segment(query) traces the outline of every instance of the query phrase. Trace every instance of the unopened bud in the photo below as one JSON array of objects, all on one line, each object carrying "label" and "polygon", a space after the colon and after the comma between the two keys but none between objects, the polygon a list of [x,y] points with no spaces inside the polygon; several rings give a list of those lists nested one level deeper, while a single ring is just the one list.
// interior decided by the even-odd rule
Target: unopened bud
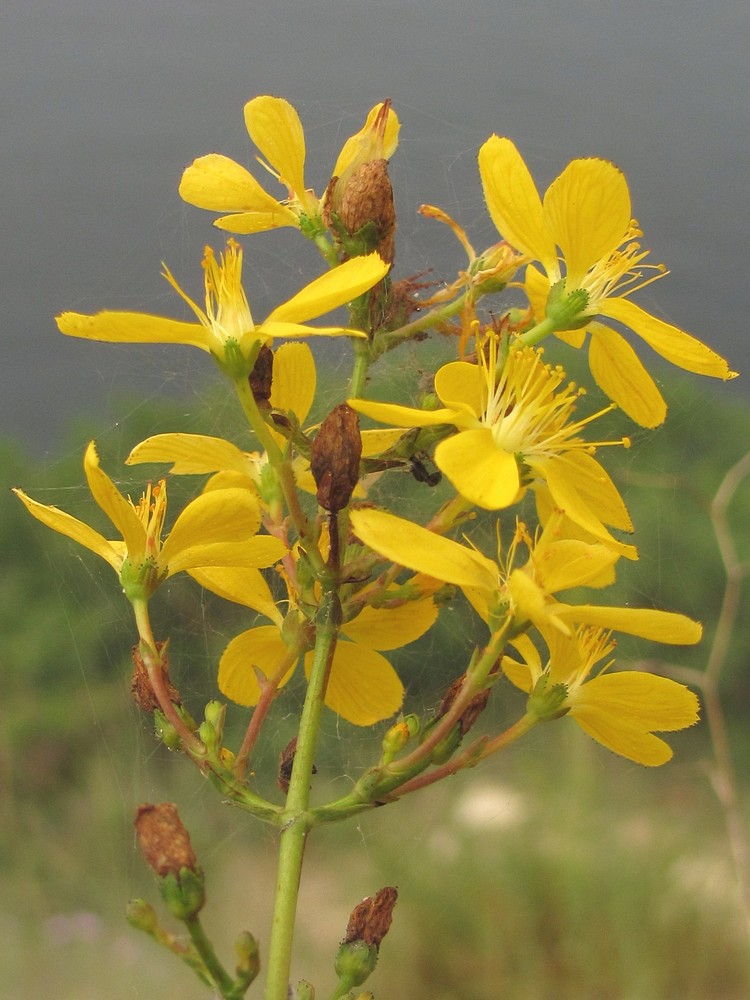
[{"label": "unopened bud", "polygon": [[321,507],[331,512],[336,512],[346,507],[358,482],[362,446],[358,416],[347,404],[340,404],[334,408],[321,425],[311,448],[311,470],[317,486],[317,499]]},{"label": "unopened bud", "polygon": [[254,937],[246,931],[240,934],[235,942],[235,953],[237,957],[236,973],[243,986],[248,986],[257,976],[260,970],[260,959],[258,943]]},{"label": "unopened bud", "polygon": [[315,991],[313,985],[304,980],[299,980],[292,991],[292,1000],[315,1000]]},{"label": "unopened bud", "polygon": [[135,928],[149,934],[154,935],[157,931],[159,927],[157,915],[153,906],[141,898],[136,898],[129,901],[126,908],[126,918],[131,925]]}]

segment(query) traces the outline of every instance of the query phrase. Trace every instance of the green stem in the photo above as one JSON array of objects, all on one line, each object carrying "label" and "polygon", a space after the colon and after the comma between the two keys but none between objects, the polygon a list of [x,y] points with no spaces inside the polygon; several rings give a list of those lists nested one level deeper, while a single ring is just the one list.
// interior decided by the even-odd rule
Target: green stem
[{"label": "green stem", "polygon": [[280,839],[277,883],[268,964],[266,1000],[287,1000],[291,954],[302,864],[306,839],[312,823],[309,811],[310,787],[324,698],[340,622],[340,608],[336,593],[330,590],[323,594],[316,626],[316,640],[307,693],[301,717],[295,756]]},{"label": "green stem", "polygon": [[350,388],[349,392],[350,398],[359,398],[363,396],[366,383],[368,370],[371,362],[371,349],[368,341],[357,338],[352,338],[354,354],[354,362],[350,384]]},{"label": "green stem", "polygon": [[546,318],[519,337],[519,343],[525,346],[531,346],[535,345],[558,329],[556,322],[550,318]]},{"label": "green stem", "polygon": [[210,941],[206,935],[197,915],[184,921],[194,947],[207,971],[223,998],[233,999],[236,995],[234,981],[228,974],[219,960]]}]

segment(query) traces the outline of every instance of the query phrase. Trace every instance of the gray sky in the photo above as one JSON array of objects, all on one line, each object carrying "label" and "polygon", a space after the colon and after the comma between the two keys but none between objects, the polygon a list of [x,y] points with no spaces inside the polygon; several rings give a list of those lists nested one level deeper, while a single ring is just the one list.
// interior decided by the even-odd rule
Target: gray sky
[{"label": "gray sky", "polygon": [[[162,258],[191,292],[200,295],[200,248],[223,241],[206,213],[184,206],[176,192],[181,170],[196,156],[216,149],[249,164],[252,148],[243,126],[242,104],[257,93],[279,93],[297,105],[307,129],[309,181],[320,191],[342,139],[358,128],[371,104],[390,95],[403,122],[402,142],[393,163],[400,219],[398,263],[405,273],[435,263],[449,271],[462,263],[447,234],[411,215],[420,202],[433,202],[458,216],[478,245],[492,240],[475,165],[477,148],[492,131],[513,137],[541,184],[546,184],[575,156],[598,154],[624,168],[647,245],[673,272],[637,301],[706,340],[746,373],[749,369],[747,250],[750,113],[750,17],[745,0],[623,0],[534,0],[506,5],[483,0],[310,0],[269,4],[242,0],[4,0],[0,20],[0,141],[3,235],[0,243],[3,357],[0,427],[39,454],[55,452],[64,422],[85,403],[94,427],[118,419],[113,398],[122,387],[176,394],[211,373],[209,363],[195,352],[82,344],[57,334],[52,316],[63,309],[130,308],[181,316],[179,304],[159,275]],[[284,233],[247,242],[249,293],[258,315],[315,273],[319,265],[312,250]],[[748,395],[748,376],[727,391]]]}]

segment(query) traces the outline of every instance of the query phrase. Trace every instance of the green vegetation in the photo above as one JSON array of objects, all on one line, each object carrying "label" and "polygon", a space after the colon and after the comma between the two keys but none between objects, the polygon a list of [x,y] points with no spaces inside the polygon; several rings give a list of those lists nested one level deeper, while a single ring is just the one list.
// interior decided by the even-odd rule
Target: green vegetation
[{"label": "green vegetation", "polygon": [[[381,884],[398,884],[401,896],[395,917],[402,933],[383,944],[390,956],[371,984],[380,997],[428,997],[432,1000],[526,1000],[530,997],[585,1000],[738,1000],[750,994],[749,950],[720,811],[704,767],[710,751],[705,726],[672,739],[676,761],[655,773],[613,758],[565,724],[539,730],[502,760],[399,805],[398,843],[377,811],[359,821],[361,836],[353,848],[345,831],[327,830],[313,845],[305,888],[316,923],[300,927],[300,945],[314,955],[317,941],[341,934],[353,903]],[[109,568],[30,520],[6,488],[0,496],[0,629],[2,633],[3,705],[0,728],[0,996],[67,1000],[152,998],[183,1000],[204,995],[185,970],[173,968],[147,939],[128,928],[122,912],[130,895],[154,896],[151,880],[134,849],[131,820],[137,802],[162,798],[178,801],[212,888],[206,917],[263,933],[273,878],[272,836],[228,810],[218,818],[205,806],[213,790],[195,786],[195,774],[156,743],[129,698],[131,625]],[[706,623],[706,640],[699,648],[675,652],[681,666],[703,668],[722,600],[724,576],[708,511],[721,479],[750,443],[750,409],[690,384],[669,386],[671,421],[626,451],[608,456],[635,519],[643,558],[620,569],[620,598],[683,611]],[[177,619],[184,634],[173,648],[174,677],[187,700],[199,705],[217,694],[211,667],[227,640],[247,625],[246,613],[213,600],[185,580],[166,588],[161,625]],[[6,481],[71,511],[88,500],[81,482],[81,458],[87,435],[76,431],[74,447],[49,468],[34,468],[11,443],[1,447]],[[746,590],[721,687],[741,781],[748,787],[746,718],[750,695],[750,595]],[[451,676],[452,651],[465,651],[458,627],[402,652],[397,663],[417,707]],[[119,459],[144,435],[178,426],[176,404],[162,403],[99,439],[104,460]],[[741,557],[750,559],[750,482],[745,482],[729,510]],[[344,790],[359,765],[354,752],[342,759],[330,756],[318,762],[318,782],[337,781]],[[220,433],[224,410],[208,401],[190,429]],[[277,708],[278,745],[267,749],[272,758],[287,739],[283,698]],[[417,501],[428,488],[404,477],[403,496]],[[653,656],[645,644],[621,643],[624,656]],[[494,711],[519,694],[503,686]],[[325,727],[332,736],[341,724],[331,717]],[[313,960],[298,974],[316,976]],[[630,473],[633,451],[640,471]]]}]

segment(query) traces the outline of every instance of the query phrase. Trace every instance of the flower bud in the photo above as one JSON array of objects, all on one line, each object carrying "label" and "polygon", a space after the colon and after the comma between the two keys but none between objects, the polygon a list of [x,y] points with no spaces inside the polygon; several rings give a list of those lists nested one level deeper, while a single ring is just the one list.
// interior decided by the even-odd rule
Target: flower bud
[{"label": "flower bud", "polygon": [[321,507],[330,512],[336,512],[347,506],[358,480],[362,446],[357,413],[346,404],[340,404],[334,408],[321,425],[311,448],[311,470],[317,486],[317,499]]},{"label": "flower bud", "polygon": [[298,981],[291,994],[291,1000],[315,1000],[315,991],[312,985],[308,982],[304,980]]},{"label": "flower bud", "polygon": [[159,878],[162,897],[173,915],[182,920],[191,918],[201,909],[205,901],[203,875],[192,847],[189,835],[178,815],[177,807],[172,803],[144,804],[137,808],[135,823],[136,833],[140,848],[146,861]]},{"label": "flower bud", "polygon": [[126,908],[126,917],[131,926],[146,933],[153,935],[158,931],[159,927],[157,915],[153,906],[141,898],[136,898],[129,901]]},{"label": "flower bud", "polygon": [[236,973],[243,986],[249,986],[257,976],[260,970],[260,958],[258,944],[255,938],[248,932],[244,930],[235,941],[235,953],[237,957]]}]

